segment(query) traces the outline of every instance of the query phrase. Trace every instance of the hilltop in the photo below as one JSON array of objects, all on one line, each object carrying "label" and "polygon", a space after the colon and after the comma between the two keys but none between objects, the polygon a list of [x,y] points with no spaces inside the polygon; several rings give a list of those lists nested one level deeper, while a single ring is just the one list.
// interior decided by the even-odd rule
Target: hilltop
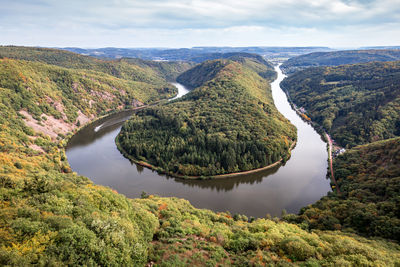
[{"label": "hilltop", "polygon": [[[220,64],[216,61],[211,60],[198,65],[182,73],[177,77],[177,81],[184,84],[190,88],[195,88],[200,86],[204,83],[214,78],[222,68],[224,64]],[[274,80],[276,77],[276,73],[272,64],[259,55],[244,53],[226,53],[219,56],[223,59],[228,59],[237,62],[246,67],[256,72],[260,76],[270,81]]]}]

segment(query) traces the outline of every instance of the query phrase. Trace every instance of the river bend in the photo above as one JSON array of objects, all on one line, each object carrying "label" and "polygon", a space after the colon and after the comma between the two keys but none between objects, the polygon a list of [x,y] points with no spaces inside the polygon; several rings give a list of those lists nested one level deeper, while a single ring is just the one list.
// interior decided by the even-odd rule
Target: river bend
[{"label": "river bend", "polygon": [[[205,208],[217,211],[229,211],[233,214],[237,213],[244,214],[248,216],[263,217],[268,213],[274,216],[280,216],[282,210],[296,214],[300,208],[316,201],[330,191],[329,181],[325,178],[327,170],[327,154],[326,145],[315,130],[301,119],[291,107],[285,94],[279,86],[284,76],[277,66],[278,78],[272,84],[272,93],[275,104],[280,112],[298,128],[298,141],[290,159],[285,165],[257,173],[225,179],[211,180],[184,180],[160,175],[154,171],[132,163],[121,155],[116,146],[114,140],[119,132],[124,121],[131,115],[132,111],[122,112],[97,121],[80,131],[71,138],[66,150],[67,157],[72,169],[81,175],[89,177],[94,183],[108,186],[131,198],[139,198],[142,191],[152,194],[169,197],[177,197],[187,199],[197,208]],[[188,91],[181,84],[175,84],[179,90],[178,98]]]}]

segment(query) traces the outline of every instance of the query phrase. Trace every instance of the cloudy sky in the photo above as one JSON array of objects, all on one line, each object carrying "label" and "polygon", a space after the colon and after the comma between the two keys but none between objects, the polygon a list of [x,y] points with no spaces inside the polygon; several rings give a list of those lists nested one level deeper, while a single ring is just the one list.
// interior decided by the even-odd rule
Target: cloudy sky
[{"label": "cloudy sky", "polygon": [[61,47],[69,46],[84,47],[181,47],[204,46],[314,46],[351,47],[385,45],[400,45],[400,0],[240,0],[29,0],[0,0],[0,45],[56,46]]}]

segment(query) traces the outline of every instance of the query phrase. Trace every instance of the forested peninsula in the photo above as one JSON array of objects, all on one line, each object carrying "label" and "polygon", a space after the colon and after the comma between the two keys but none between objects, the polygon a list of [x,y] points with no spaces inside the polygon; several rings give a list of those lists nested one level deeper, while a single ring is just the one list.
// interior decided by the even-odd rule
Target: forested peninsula
[{"label": "forested peninsula", "polygon": [[185,72],[178,77],[178,81],[194,89],[181,99],[139,111],[130,120],[126,122],[117,138],[119,145],[124,152],[128,154],[137,162],[147,163],[158,171],[181,177],[190,176],[212,176],[229,173],[234,173],[261,168],[281,160],[286,161],[290,155],[290,148],[296,140],[296,128],[278,112],[273,102],[269,82],[275,76],[271,65],[259,57],[241,55],[224,59],[207,61]]},{"label": "forested peninsula", "polygon": [[[71,171],[64,150],[65,141],[79,126],[104,114],[105,110],[115,111],[125,107],[132,107],[133,98],[147,104],[174,95],[163,76],[156,82],[153,75],[161,69],[136,65],[124,67],[137,70],[144,75],[122,76],[98,65],[118,68],[119,61],[98,60],[52,49],[23,48],[19,47],[0,47],[1,54],[0,67],[0,266],[7,266],[193,266],[260,266],[264,265],[293,266],[337,266],[366,265],[395,266],[399,264],[400,252],[399,245],[382,239],[368,239],[349,232],[306,229],[303,224],[297,225],[276,219],[262,218],[255,219],[223,212],[219,213],[195,208],[186,200],[143,194],[141,199],[130,199],[107,187],[93,184],[89,179]],[[93,62],[96,66],[79,65],[82,60]],[[23,50],[23,60],[15,57]],[[177,71],[181,66],[166,69]],[[62,131],[59,126],[69,126]],[[179,73],[169,73],[175,77]]]}]

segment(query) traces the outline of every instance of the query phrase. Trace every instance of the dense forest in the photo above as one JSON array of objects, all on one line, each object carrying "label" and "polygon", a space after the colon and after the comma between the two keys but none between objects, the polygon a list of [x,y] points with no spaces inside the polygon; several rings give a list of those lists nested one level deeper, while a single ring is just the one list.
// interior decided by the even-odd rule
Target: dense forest
[{"label": "dense forest", "polygon": [[[37,125],[48,126],[49,130],[55,132],[57,115],[66,121],[74,120],[73,110],[82,108],[83,103],[76,101],[79,96],[88,97],[84,91],[113,92],[113,87],[123,90],[132,96],[143,95],[149,100],[153,91],[146,88],[159,88],[154,84],[147,84],[145,91],[139,86],[143,81],[128,81],[88,69],[73,70],[53,65],[22,60],[0,59],[0,67],[0,236],[0,266],[28,266],[32,265],[47,266],[142,266],[155,264],[159,266],[214,266],[219,265],[252,266],[269,265],[292,266],[361,266],[384,265],[395,266],[400,264],[400,245],[388,241],[367,239],[354,234],[339,231],[305,230],[295,225],[275,219],[250,219],[243,216],[197,209],[184,200],[173,198],[163,198],[143,193],[142,199],[129,199],[107,187],[95,185],[87,178],[70,171],[64,150],[65,140],[60,134],[58,142],[45,132],[38,132],[27,123],[28,113],[36,114]],[[111,100],[100,97],[96,94],[91,95],[91,100],[105,103],[93,103],[87,112],[95,118],[99,116],[97,105],[104,105],[115,110],[125,100],[123,96],[115,93]],[[27,112],[20,115],[21,108]],[[167,93],[158,96],[166,97]]]},{"label": "dense forest", "polygon": [[378,61],[383,62],[400,60],[400,49],[384,49],[374,50],[350,50],[344,51],[322,52],[316,52],[298,56],[290,58],[285,62],[283,63],[281,67],[284,73],[291,74],[297,71],[305,69],[310,67],[323,66],[335,66],[347,64],[365,63],[374,61]]},{"label": "dense forest", "polygon": [[349,147],[394,137],[400,135],[400,61],[394,62],[378,62],[330,67],[323,67],[311,68],[297,72],[284,80],[281,85],[289,94],[293,102],[299,107],[305,107],[307,115],[315,122],[321,125],[331,134],[338,144]]},{"label": "dense forest", "polygon": [[306,114],[312,121],[322,125],[324,129],[330,133],[339,145],[353,148],[334,159],[333,169],[340,193],[332,192],[316,203],[302,209],[299,215],[286,215],[285,220],[299,224],[305,229],[342,230],[368,236],[377,236],[400,241],[400,204],[399,200],[400,184],[400,137],[400,100],[400,61],[392,62],[377,62],[329,67],[315,67],[296,72],[284,80],[281,85],[286,90],[295,104],[299,107],[305,108]]},{"label": "dense forest", "polygon": [[299,216],[287,215],[286,220],[299,223],[306,229],[343,230],[351,232],[355,231],[363,235],[383,237],[400,241],[400,137],[376,142],[366,145],[358,146],[337,157],[334,161],[335,175],[341,194],[332,193],[313,204],[302,209]]},{"label": "dense forest", "polygon": [[155,107],[148,108],[139,112],[126,122],[117,138],[121,148],[137,161],[144,161],[158,168],[159,171],[181,176],[207,176],[244,171],[260,168],[278,161],[283,158],[284,162],[289,156],[289,148],[296,139],[295,127],[288,122],[276,109],[273,102],[269,85],[269,81],[259,76],[269,72],[272,67],[262,61],[257,62],[253,57],[246,58],[238,57],[233,60],[223,60],[207,61],[180,75],[177,80],[182,83],[196,88],[181,99]]}]

